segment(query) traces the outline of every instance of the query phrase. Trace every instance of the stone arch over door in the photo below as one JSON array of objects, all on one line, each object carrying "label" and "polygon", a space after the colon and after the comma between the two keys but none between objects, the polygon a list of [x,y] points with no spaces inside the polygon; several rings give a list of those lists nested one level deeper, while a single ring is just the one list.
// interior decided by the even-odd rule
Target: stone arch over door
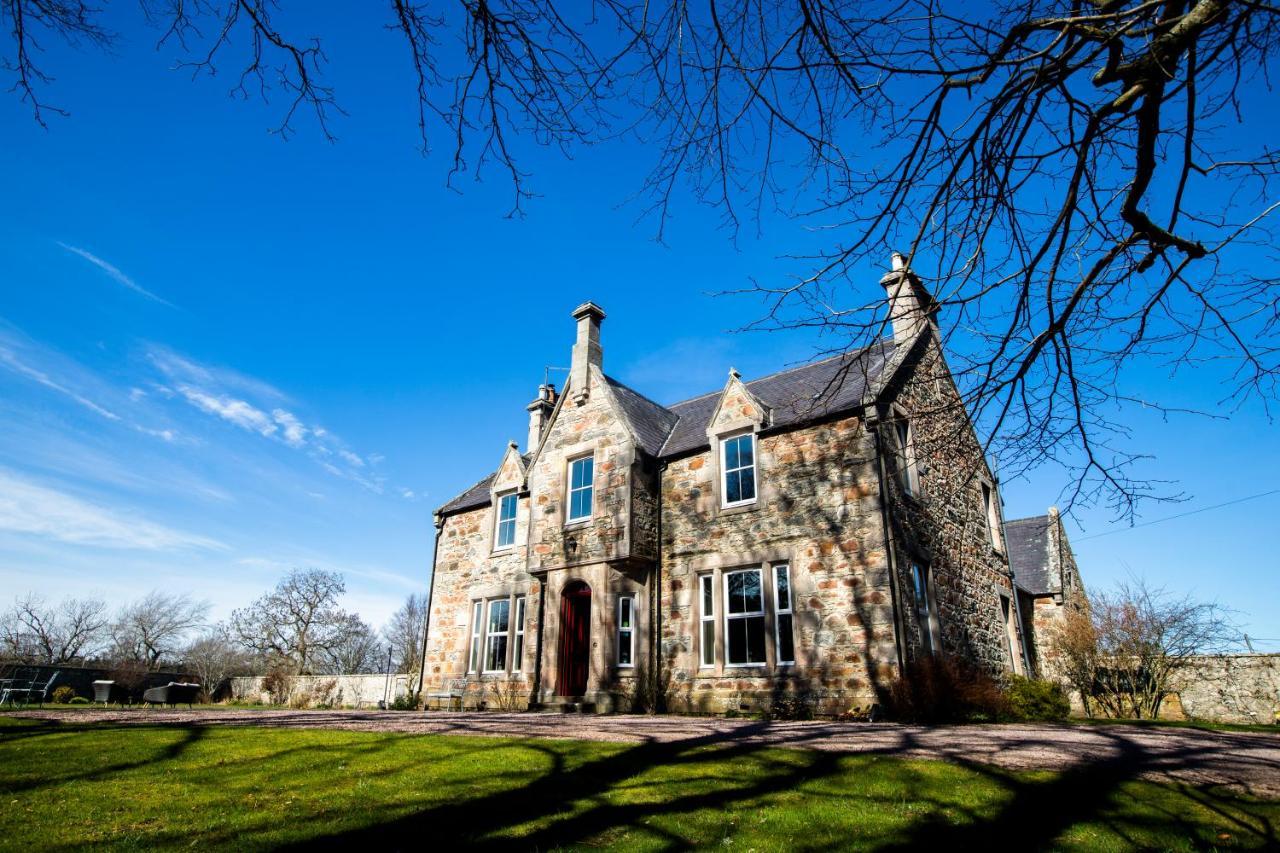
[{"label": "stone arch over door", "polygon": [[556,694],[562,696],[581,696],[586,692],[590,671],[591,633],[591,602],[592,594],[590,586],[581,580],[575,580],[566,585],[560,595],[559,629],[557,663]]}]

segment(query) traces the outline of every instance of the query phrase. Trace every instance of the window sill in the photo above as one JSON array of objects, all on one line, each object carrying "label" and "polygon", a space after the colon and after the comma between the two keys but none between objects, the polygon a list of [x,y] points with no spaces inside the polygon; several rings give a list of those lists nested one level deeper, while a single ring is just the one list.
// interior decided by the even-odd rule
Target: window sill
[{"label": "window sill", "polygon": [[720,505],[718,515],[733,515],[757,510],[760,505],[758,500],[754,500],[749,502],[744,502],[728,505]]},{"label": "window sill", "polygon": [[491,550],[490,555],[493,556],[503,556],[511,553],[516,550],[516,546],[514,545],[504,546]]},{"label": "window sill", "polygon": [[588,517],[586,518],[575,519],[566,521],[563,526],[564,529],[571,529],[589,526],[592,522],[594,518]]}]

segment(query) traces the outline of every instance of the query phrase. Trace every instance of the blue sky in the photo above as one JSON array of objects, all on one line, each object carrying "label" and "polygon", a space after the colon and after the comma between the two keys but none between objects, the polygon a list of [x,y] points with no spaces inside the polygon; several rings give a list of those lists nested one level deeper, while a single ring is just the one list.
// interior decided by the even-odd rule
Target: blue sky
[{"label": "blue sky", "polygon": [[[630,199],[650,162],[647,150],[623,141],[575,151],[572,159],[530,147],[524,159],[538,193],[520,218],[508,218],[510,191],[497,172],[446,187],[447,152],[420,155],[412,93],[394,37],[377,25],[323,28],[339,99],[350,115],[334,123],[339,142],[328,145],[305,121],[289,142],[268,133],[279,115],[273,107],[226,97],[227,83],[169,71],[174,59],[124,12],[117,28],[129,34],[114,56],[50,46],[44,59],[58,78],[45,94],[72,113],[41,130],[12,96],[0,99],[8,204],[0,208],[0,590],[97,596],[117,602],[153,589],[188,590],[213,602],[217,618],[266,589],[290,566],[332,567],[347,575],[349,605],[380,624],[408,593],[425,590],[431,556],[430,510],[493,469],[508,439],[524,440],[526,411],[546,366],[566,366],[573,333],[569,310],[589,297],[605,307],[604,347],[607,370],[658,400],[670,401],[719,387],[730,364],[751,378],[806,358],[817,344],[802,334],[736,335],[727,331],[759,316],[757,302],[713,293],[797,272],[781,255],[813,244],[805,224],[773,217],[733,241],[715,212],[681,201],[661,246]],[[1280,494],[1116,534],[1106,510],[1087,511],[1069,523],[1087,584],[1105,585],[1130,572],[1234,606],[1252,635],[1280,639],[1276,556],[1262,535],[1280,506]],[[1225,420],[1143,418],[1132,423],[1153,475],[1178,481],[1188,502],[1147,508],[1142,522],[1280,488],[1273,424],[1249,405]],[[1138,365],[1127,380],[1152,395],[1212,408],[1220,397],[1217,379],[1177,378]],[[1039,513],[1059,496],[1061,472],[1046,470],[1003,487],[1008,518]],[[878,270],[867,269],[858,300],[879,298]]]}]

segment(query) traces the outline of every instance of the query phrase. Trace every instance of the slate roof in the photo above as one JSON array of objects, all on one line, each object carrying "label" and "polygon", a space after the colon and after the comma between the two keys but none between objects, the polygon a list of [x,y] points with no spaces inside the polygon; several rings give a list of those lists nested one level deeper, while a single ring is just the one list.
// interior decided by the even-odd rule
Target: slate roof
[{"label": "slate roof", "polygon": [[1021,589],[1033,595],[1047,595],[1056,592],[1049,570],[1049,530],[1050,518],[1046,515],[1006,521],[1005,530],[1009,559],[1016,585]]},{"label": "slate roof", "polygon": [[[893,340],[882,340],[869,347],[778,372],[744,384],[772,412],[771,429],[798,425],[854,409],[860,404],[868,386],[878,379],[894,351]],[[654,457],[673,457],[708,447],[706,431],[723,390],[718,390],[665,407],[610,377],[605,377],[642,449]],[[447,514],[488,505],[493,473],[438,509],[439,514]],[[525,454],[526,463],[532,454]]]},{"label": "slate roof", "polygon": [[[859,405],[869,384],[877,379],[894,352],[893,340],[883,340],[866,348],[775,373],[743,384],[749,391],[772,410],[772,428],[796,425],[855,408]],[[718,390],[669,406],[680,418],[663,447],[660,455],[665,457],[679,455],[708,446],[706,431],[722,392]]]},{"label": "slate roof", "polygon": [[[490,489],[497,471],[491,473],[452,500],[440,507],[436,512],[443,515],[488,505],[491,501]],[[521,455],[527,465],[532,460],[532,452]]]},{"label": "slate roof", "polygon": [[622,410],[643,450],[652,456],[658,456],[664,443],[679,419],[677,414],[633,390],[610,377],[606,378]]}]

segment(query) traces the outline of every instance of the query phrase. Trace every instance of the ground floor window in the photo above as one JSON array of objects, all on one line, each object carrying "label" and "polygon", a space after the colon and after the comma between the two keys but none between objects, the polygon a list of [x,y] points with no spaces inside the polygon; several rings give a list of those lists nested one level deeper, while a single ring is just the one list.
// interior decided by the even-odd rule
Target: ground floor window
[{"label": "ground floor window", "polygon": [[789,566],[785,565],[774,566],[775,599],[775,639],[776,659],[778,664],[791,664],[795,662],[793,618]]},{"label": "ground floor window", "polygon": [[634,667],[635,609],[636,598],[625,594],[618,599],[617,640],[617,662],[620,667]]},{"label": "ground floor window", "polygon": [[725,573],[725,632],[726,666],[760,665],[766,663],[764,593],[760,569],[748,569]]},{"label": "ground floor window", "polygon": [[929,568],[927,564],[917,562],[912,564],[913,595],[915,604],[922,648],[926,654],[934,654],[938,649],[937,625],[936,611],[930,587]]},{"label": "ground floor window", "polygon": [[468,657],[468,672],[476,673],[517,672],[522,670],[525,636],[526,604],[525,596],[518,595],[473,601],[470,646]]}]

